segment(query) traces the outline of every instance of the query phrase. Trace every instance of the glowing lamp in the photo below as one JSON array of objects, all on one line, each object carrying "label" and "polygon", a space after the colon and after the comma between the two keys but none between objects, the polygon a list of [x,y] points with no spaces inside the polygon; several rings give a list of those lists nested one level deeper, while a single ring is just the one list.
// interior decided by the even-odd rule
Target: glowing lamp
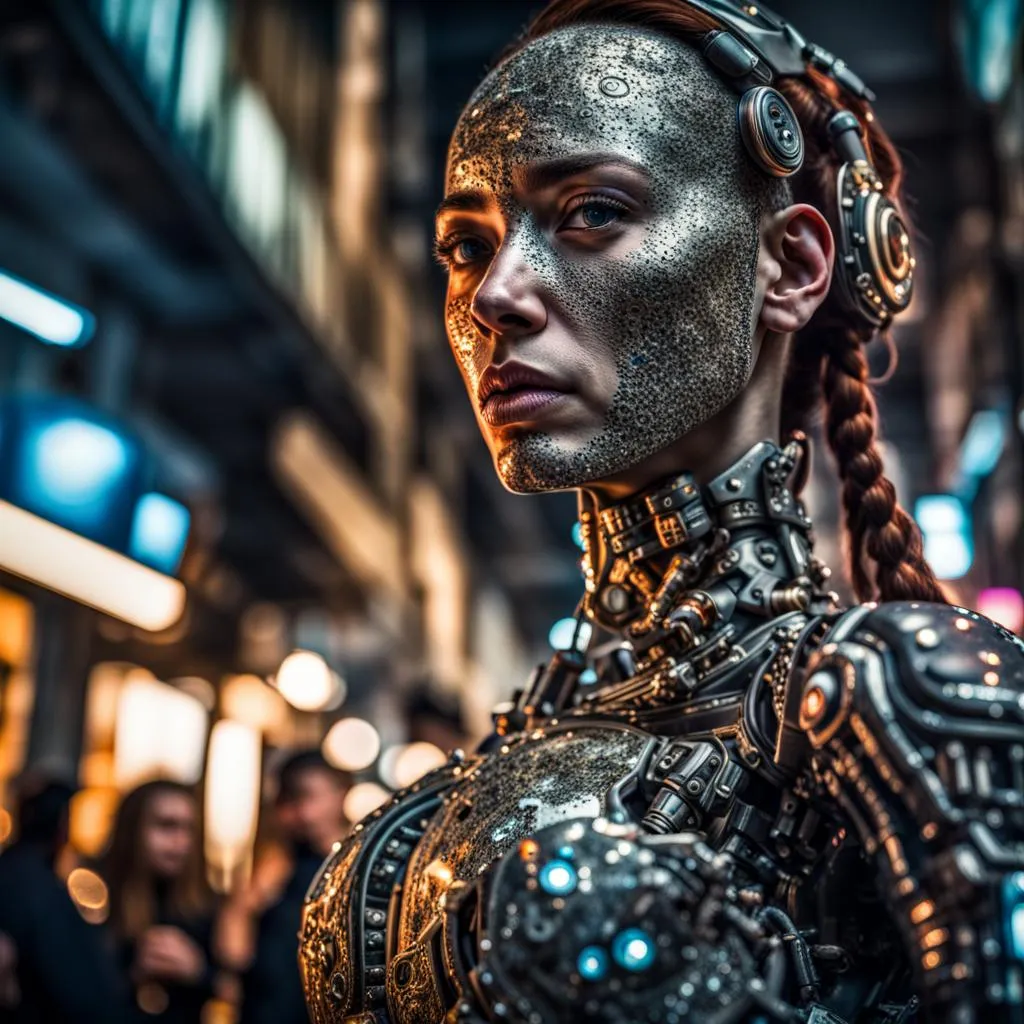
[{"label": "glowing lamp", "polygon": [[322,743],[322,753],[326,760],[335,767],[341,770],[355,772],[369,767],[377,757],[380,751],[381,743],[379,734],[371,723],[359,718],[346,718],[338,721],[329,730]]},{"label": "glowing lamp", "polygon": [[211,882],[219,891],[226,891],[250,863],[258,816],[261,772],[261,742],[259,733],[251,727],[225,718],[217,723],[212,730],[207,763],[204,822],[205,826],[205,851]]},{"label": "glowing lamp", "polygon": [[224,716],[249,726],[262,733],[267,733],[277,728],[287,716],[287,706],[282,695],[257,676],[251,675],[236,675],[228,678],[223,685],[221,698]]},{"label": "glowing lamp", "polygon": [[32,581],[128,623],[150,631],[166,629],[180,618],[185,606],[186,591],[181,583],[108,548],[4,501],[0,501],[0,566],[13,574]]},{"label": "glowing lamp", "polygon": [[304,711],[318,711],[338,706],[344,700],[344,684],[338,675],[333,672],[321,656],[312,651],[295,650],[283,660],[278,670],[275,682],[279,692],[296,709]]},{"label": "glowing lamp", "polygon": [[152,777],[168,778],[191,786],[201,777],[208,722],[206,709],[192,696],[151,678],[129,672],[119,695],[114,747],[114,777],[118,788],[125,791]]},{"label": "glowing lamp", "polygon": [[93,334],[96,320],[89,312],[6,272],[0,271],[0,317],[29,333],[45,343],[63,347],[73,347],[85,344]]}]

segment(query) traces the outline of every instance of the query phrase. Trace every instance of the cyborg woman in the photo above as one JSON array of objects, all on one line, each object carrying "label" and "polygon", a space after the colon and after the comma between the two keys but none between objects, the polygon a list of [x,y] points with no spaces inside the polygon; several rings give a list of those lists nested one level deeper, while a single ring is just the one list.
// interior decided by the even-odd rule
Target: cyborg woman
[{"label": "cyborg woman", "polygon": [[[900,161],[870,108],[871,92],[847,67],[760,6],[708,0],[554,0],[478,87],[454,129],[436,244],[448,272],[446,330],[501,481],[514,492],[579,489],[585,587],[580,610],[596,636],[590,652],[560,651],[495,718],[495,734],[472,756],[459,753],[365,820],[328,860],[307,899],[300,951],[308,1004],[315,1023],[434,1024],[438,1022],[749,1022],[1007,1024],[1024,1022],[1024,648],[1013,635],[970,611],[948,605],[922,554],[921,538],[883,472],[864,348],[910,301],[913,273],[908,227],[899,208]],[[808,474],[807,423],[818,414],[839,473],[856,606],[842,607],[812,549],[811,525],[799,496]],[[599,681],[582,686],[579,676],[592,664]]]}]

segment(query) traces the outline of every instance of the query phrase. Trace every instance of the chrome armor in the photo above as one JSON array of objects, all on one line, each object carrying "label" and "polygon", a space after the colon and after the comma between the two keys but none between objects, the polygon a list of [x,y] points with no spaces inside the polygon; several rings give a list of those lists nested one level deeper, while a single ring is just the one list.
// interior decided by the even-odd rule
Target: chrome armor
[{"label": "chrome armor", "polygon": [[[716,1022],[1022,1024],[1024,1010],[1024,644],[1001,627],[959,607],[913,603],[840,607],[811,551],[810,523],[797,496],[807,464],[802,442],[781,449],[764,442],[706,487],[683,475],[613,509],[583,509],[585,614],[609,640],[588,653],[560,652],[496,718],[496,732],[473,756],[459,754],[373,814],[329,858],[309,893],[301,938],[301,961],[311,1018],[318,1024],[432,1024],[443,1021]],[[581,686],[580,673],[593,662],[598,683]]]}]

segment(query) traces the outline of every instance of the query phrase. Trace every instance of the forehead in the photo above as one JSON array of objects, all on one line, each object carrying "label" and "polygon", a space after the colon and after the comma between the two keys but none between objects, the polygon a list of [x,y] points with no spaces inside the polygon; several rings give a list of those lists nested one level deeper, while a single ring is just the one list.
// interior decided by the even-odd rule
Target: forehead
[{"label": "forehead", "polygon": [[558,30],[532,43],[490,73],[470,99],[456,127],[449,150],[447,192],[476,188],[509,188],[515,167],[592,150],[614,154],[648,167],[654,174],[705,164],[708,169],[728,167],[737,150],[736,101],[723,82],[713,74],[695,48],[655,32],[624,26],[583,25]]},{"label": "forehead", "polygon": [[190,797],[183,793],[166,791],[154,795],[148,809],[150,820],[155,821],[175,820],[194,817],[194,806]]}]

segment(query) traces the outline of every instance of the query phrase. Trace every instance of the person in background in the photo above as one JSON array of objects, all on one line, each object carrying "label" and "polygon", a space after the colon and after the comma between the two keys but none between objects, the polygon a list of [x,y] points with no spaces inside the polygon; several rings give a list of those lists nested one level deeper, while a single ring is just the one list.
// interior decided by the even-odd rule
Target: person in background
[{"label": "person in background", "polygon": [[223,954],[242,975],[240,1024],[308,1024],[297,960],[296,947],[304,896],[326,854],[347,829],[343,805],[350,784],[346,775],[332,768],[317,750],[308,750],[292,756],[281,766],[274,810],[277,825],[286,846],[285,857],[257,862],[251,885],[224,911],[219,931]]},{"label": "person in background", "polygon": [[0,931],[3,935],[3,1000],[0,1004],[0,1017],[15,1024],[121,1024],[132,1017],[128,987],[123,985],[112,953],[102,929],[83,920],[54,869],[56,858],[67,841],[69,804],[74,788],[61,782],[40,776],[24,778],[19,785],[17,817],[19,832],[17,841],[0,856]]},{"label": "person in background", "polygon": [[106,861],[106,879],[110,892],[110,925],[117,940],[122,964],[134,988],[137,1006],[151,1018],[169,1024],[198,1024],[204,1004],[212,996],[215,967],[210,953],[214,915],[214,898],[206,880],[200,838],[200,814],[193,790],[176,782],[159,780],[145,783],[126,795],[119,808]]}]

